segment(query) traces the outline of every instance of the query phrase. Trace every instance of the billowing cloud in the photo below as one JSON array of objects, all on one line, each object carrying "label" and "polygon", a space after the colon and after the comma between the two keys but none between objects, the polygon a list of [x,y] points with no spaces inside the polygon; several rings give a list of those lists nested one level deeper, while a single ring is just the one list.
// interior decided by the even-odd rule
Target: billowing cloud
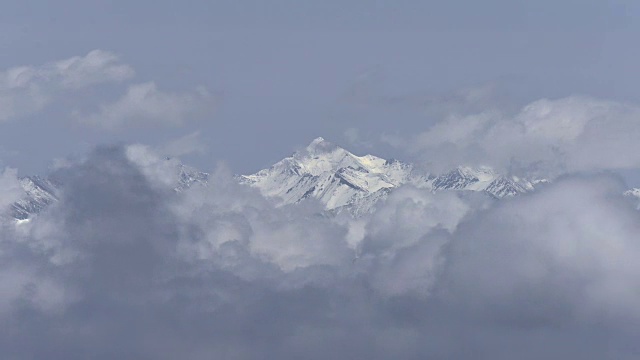
[{"label": "billowing cloud", "polygon": [[518,173],[536,172],[554,175],[579,171],[595,171],[605,169],[627,169],[640,167],[640,152],[636,140],[640,135],[640,108],[634,105],[585,97],[570,97],[554,100],[542,99],[529,104],[513,115],[492,111],[465,116],[449,116],[409,141],[408,149],[421,155],[425,163],[433,169],[446,169],[462,164],[483,164]]},{"label": "billowing cloud", "polygon": [[124,81],[134,76],[134,70],[128,65],[121,63],[117,55],[103,50],[94,50],[83,56],[78,56],[38,66],[24,66],[14,67],[0,72],[0,122],[13,120],[39,112],[54,99],[62,94],[94,85],[105,83],[115,83]]},{"label": "billowing cloud", "polygon": [[80,122],[108,129],[114,129],[126,126],[151,125],[179,126],[192,117],[208,114],[212,108],[214,98],[203,88],[198,88],[192,92],[177,93],[160,91],[153,82],[130,85],[125,94],[114,102],[101,105],[96,113],[86,115],[76,112],[75,116]]},{"label": "billowing cloud", "polygon": [[640,315],[635,306],[640,299],[636,275],[640,270],[635,260],[640,254],[640,244],[636,239],[640,229],[639,214],[634,208],[632,202],[620,195],[624,187],[618,179],[602,176],[594,176],[589,178],[572,177],[560,179],[557,183],[537,193],[500,204],[488,211],[479,213],[460,227],[449,244],[447,274],[456,298],[488,312],[497,319],[512,321],[522,321],[521,326],[526,326],[528,322],[541,326],[571,321],[597,322],[607,318],[627,317],[640,320]]},{"label": "billowing cloud", "polygon": [[[129,80],[135,75],[132,67],[121,62],[117,55],[103,50],[94,50],[83,56],[77,56],[37,66],[21,66],[8,69],[0,73],[0,122],[14,120],[38,113],[51,103],[66,96],[71,96],[80,89],[107,83],[121,83]],[[191,119],[210,114],[213,107],[213,97],[206,89],[199,87],[190,92],[172,92],[159,90],[154,82],[128,84],[124,94],[112,103],[105,103],[99,99],[92,100],[103,104],[92,114],[82,109],[91,108],[90,104],[76,104],[71,116],[80,122],[108,129],[116,129],[124,127],[147,125],[159,125],[178,126]]]},{"label": "billowing cloud", "polygon": [[53,175],[64,183],[60,201],[29,223],[6,227],[0,235],[0,306],[0,347],[11,359],[39,358],[53,354],[69,359],[92,358],[207,359],[213,357],[237,359],[290,358],[369,358],[537,359],[542,358],[631,359],[636,351],[635,330],[640,321],[636,260],[640,255],[637,239],[640,216],[630,200],[622,196],[623,184],[609,176],[573,176],[560,179],[537,192],[502,201],[450,193],[435,194],[408,186],[397,190],[370,215],[355,220],[344,213],[334,217],[323,215],[320,206],[311,202],[279,207],[250,187],[239,185],[223,165],[210,174],[208,186],[197,184],[182,192],[174,191],[176,164],[142,145],[99,148],[83,160],[61,168]]},{"label": "billowing cloud", "polygon": [[17,170],[10,168],[4,168],[0,174],[0,211],[4,210],[8,206],[19,199],[22,193],[22,188],[20,184],[19,180],[17,176]]}]

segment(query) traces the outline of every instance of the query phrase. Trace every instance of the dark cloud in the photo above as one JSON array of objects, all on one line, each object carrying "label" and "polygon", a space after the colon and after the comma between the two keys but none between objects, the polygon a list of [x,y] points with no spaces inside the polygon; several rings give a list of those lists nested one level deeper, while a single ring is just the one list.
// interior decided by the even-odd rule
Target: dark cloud
[{"label": "dark cloud", "polygon": [[478,202],[452,194],[435,194],[408,187],[393,193],[376,214],[361,219],[319,216],[315,204],[277,208],[250,188],[237,185],[223,166],[211,175],[209,187],[196,185],[181,194],[155,176],[163,167],[163,162],[130,147],[101,147],[82,161],[53,174],[65,184],[60,202],[28,224],[6,226],[0,245],[0,319],[0,346],[7,359],[51,358],[56,359],[204,359],[327,358],[556,359],[630,359],[639,351],[633,339],[639,324],[636,261],[640,253],[636,238],[639,213],[621,194],[623,187],[616,179],[606,176],[574,176],[559,181],[538,192],[501,202]]}]

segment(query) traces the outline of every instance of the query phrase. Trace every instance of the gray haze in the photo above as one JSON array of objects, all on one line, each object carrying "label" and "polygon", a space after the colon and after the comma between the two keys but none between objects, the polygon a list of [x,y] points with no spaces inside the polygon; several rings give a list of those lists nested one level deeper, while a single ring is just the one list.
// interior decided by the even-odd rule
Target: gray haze
[{"label": "gray haze", "polygon": [[[0,255],[0,359],[425,359],[638,359],[640,322],[640,215],[637,198],[622,195],[632,185],[640,185],[640,120],[638,18],[640,6],[630,1],[543,1],[522,3],[495,1],[371,1],[325,2],[277,1],[140,1],[134,2],[38,1],[4,2],[0,17]],[[441,172],[460,165],[489,166],[504,175],[549,179],[532,192],[499,200],[475,192],[432,191],[409,184],[399,186],[375,206],[376,212],[355,218],[345,212],[332,216],[314,199],[286,206],[237,181],[234,175],[264,168],[310,142],[321,135],[352,151],[408,160],[421,170]],[[6,220],[11,205],[23,195],[20,174],[47,173],[60,185],[57,201],[27,221]],[[177,159],[210,172],[207,182],[177,193]]]},{"label": "gray haze", "polygon": [[[65,184],[60,201],[25,225],[4,224],[0,237],[0,346],[4,359],[105,359],[302,359],[420,359],[424,358],[461,359],[634,359],[638,357],[637,333],[640,322],[638,283],[640,214],[632,202],[621,195],[624,185],[616,177],[573,175],[561,177],[551,185],[529,195],[500,201],[462,196],[454,192],[437,193],[407,185],[393,192],[374,214],[362,218],[318,216],[317,204],[310,203],[279,207],[249,187],[238,185],[227,168],[219,166],[209,179],[211,186],[196,186],[182,194],[174,192],[166,162],[147,148],[111,146],[94,149],[82,162],[68,164],[54,175]],[[2,199],[10,195],[12,173],[4,173]]]},{"label": "gray haze", "polygon": [[[49,105],[2,123],[0,134],[1,160],[26,174],[46,172],[52,158],[84,153],[97,144],[121,141],[158,145],[198,131],[203,145],[188,161],[209,170],[220,160],[226,160],[235,173],[247,173],[265,167],[321,135],[358,152],[370,151],[366,144],[374,143],[380,156],[406,158],[405,152],[379,143],[381,134],[403,135],[423,130],[450,111],[475,111],[489,106],[512,109],[543,97],[556,98],[579,94],[621,101],[638,102],[640,49],[635,45],[640,28],[640,8],[635,1],[548,1],[524,2],[502,1],[349,1],[345,2],[253,1],[191,1],[184,3],[163,0],[91,2],[75,1],[5,1],[0,17],[0,70],[27,65],[36,66],[87,54],[95,48],[115,54],[136,72],[125,81],[101,83],[69,94],[51,88]],[[129,85],[154,82],[160,92],[193,92],[199,86],[209,91],[208,110],[183,114],[179,124],[130,123],[132,113],[121,113],[122,126],[110,129],[76,121],[75,110],[84,117],[123,96]],[[469,104],[468,91],[476,93]]]}]

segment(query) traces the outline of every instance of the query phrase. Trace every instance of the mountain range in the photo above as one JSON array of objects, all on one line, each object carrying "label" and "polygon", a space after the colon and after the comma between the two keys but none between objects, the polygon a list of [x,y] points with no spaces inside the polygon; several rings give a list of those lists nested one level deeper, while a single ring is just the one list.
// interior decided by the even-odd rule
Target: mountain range
[{"label": "mountain range", "polygon": [[443,174],[432,174],[418,170],[414,165],[396,160],[388,160],[372,155],[358,156],[320,137],[314,140],[304,149],[255,174],[239,176],[239,182],[257,188],[265,196],[278,199],[280,204],[289,204],[298,203],[309,198],[318,199],[328,211],[339,212],[347,210],[356,217],[374,211],[377,202],[387,197],[393,189],[403,185],[409,185],[434,191],[442,191],[449,190],[482,192],[494,198],[508,197],[532,191],[541,181],[531,181],[512,176],[501,175],[489,167],[475,167],[461,166]]},{"label": "mountain range", "polygon": [[[357,217],[375,211],[375,205],[389,195],[394,189],[404,185],[409,185],[434,191],[467,191],[480,192],[497,199],[514,196],[532,191],[547,180],[533,180],[500,174],[488,167],[483,166],[477,167],[461,166],[441,174],[433,174],[417,170],[414,165],[393,159],[388,160],[372,155],[358,156],[320,137],[313,140],[306,148],[287,157],[268,168],[249,175],[239,175],[235,177],[239,183],[256,188],[266,197],[273,198],[280,205],[299,203],[308,199],[315,199],[321,203],[330,214],[346,211]],[[30,176],[20,179],[24,193],[23,197],[12,205],[10,216],[18,222],[26,221],[59,199],[59,190],[62,184],[47,177]],[[207,184],[209,174],[179,163],[175,168],[179,179],[174,188],[176,192],[186,191],[195,183]]]}]

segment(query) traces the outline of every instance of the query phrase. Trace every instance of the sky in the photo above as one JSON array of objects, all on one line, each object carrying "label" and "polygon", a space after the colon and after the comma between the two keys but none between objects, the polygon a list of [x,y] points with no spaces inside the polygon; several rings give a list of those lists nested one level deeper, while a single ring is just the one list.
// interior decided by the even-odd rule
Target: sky
[{"label": "sky", "polygon": [[[640,118],[638,20],[640,6],[630,1],[334,1],[248,1],[4,2],[0,16],[0,227],[0,359],[27,359],[393,359],[637,359],[639,354],[640,304],[640,206],[637,197],[626,193],[632,185],[640,186]],[[306,145],[319,135],[358,154],[369,153],[413,162],[418,170],[440,173],[461,165],[493,167],[500,174],[540,181],[531,192],[498,200],[481,192],[433,191],[417,182],[399,185],[376,202],[372,212],[354,218],[348,211],[328,213],[322,203],[313,199],[287,205],[237,181],[235,174],[257,172]],[[56,200],[26,221],[11,219],[12,206],[24,196],[22,174],[48,174],[57,183]],[[207,181],[178,191],[181,161],[209,172]]]},{"label": "sky", "polygon": [[[2,97],[30,110],[3,116],[0,138],[2,164],[18,168],[22,175],[48,172],[53,159],[82,154],[100,143],[137,142],[160,146],[189,135],[200,142],[191,154],[185,154],[186,161],[208,171],[222,160],[237,173],[251,173],[268,166],[320,135],[358,153],[375,151],[380,156],[414,160],[412,154],[381,141],[382,136],[404,136],[423,131],[452,112],[480,112],[492,107],[512,112],[537,99],[582,95],[623,102],[640,102],[636,87],[640,79],[635,67],[640,59],[640,50],[634,45],[640,26],[636,20],[640,8],[634,1],[542,1],[534,2],[490,1],[486,2],[378,1],[319,2],[305,1],[191,1],[186,4],[162,1],[145,2],[19,1],[6,1],[1,15],[0,68],[5,71],[25,66],[37,68],[99,50],[117,58],[116,63],[129,67],[130,74],[121,79],[107,78],[70,91],[55,84],[30,85],[46,88],[39,106],[17,97],[20,90],[3,88]],[[170,114],[153,121],[140,103],[130,99],[127,110],[113,110],[110,119],[91,117],[103,107],[123,99],[132,86],[154,83],[155,94],[173,94],[162,113]],[[466,94],[477,94],[470,102]]]}]

